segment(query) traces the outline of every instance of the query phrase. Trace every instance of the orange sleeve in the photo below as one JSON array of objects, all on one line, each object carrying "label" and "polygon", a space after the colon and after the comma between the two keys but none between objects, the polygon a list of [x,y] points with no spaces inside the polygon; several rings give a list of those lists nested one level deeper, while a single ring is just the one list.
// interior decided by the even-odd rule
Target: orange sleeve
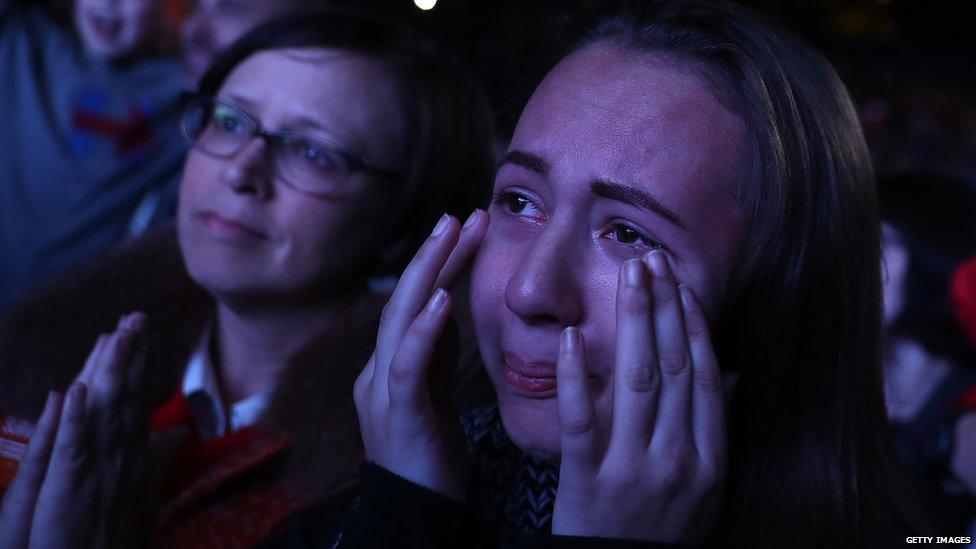
[{"label": "orange sleeve", "polygon": [[33,424],[0,414],[0,496],[9,485],[17,471],[31,433],[33,429]]}]

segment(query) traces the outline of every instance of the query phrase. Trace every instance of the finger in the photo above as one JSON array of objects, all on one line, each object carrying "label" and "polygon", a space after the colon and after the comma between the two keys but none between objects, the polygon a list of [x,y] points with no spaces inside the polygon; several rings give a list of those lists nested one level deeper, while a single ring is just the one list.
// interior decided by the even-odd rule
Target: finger
[{"label": "finger", "polygon": [[149,320],[147,315],[141,311],[133,311],[126,316],[124,327],[136,332],[143,332],[148,328]]},{"label": "finger", "polygon": [[86,386],[91,384],[93,378],[96,365],[100,364],[100,358],[110,334],[100,334],[92,350],[88,356],[81,372],[78,376],[76,380],[86,384]]},{"label": "finger", "polygon": [[32,434],[25,453],[14,478],[7,490],[0,508],[0,547],[22,547],[27,545],[32,519],[39,494],[49,462],[57,430],[63,400],[60,394],[52,391],[48,398],[43,412]]},{"label": "finger", "polygon": [[599,467],[602,457],[601,439],[593,403],[590,396],[588,376],[585,363],[585,348],[581,332],[577,327],[571,326],[564,329],[560,338],[560,345],[557,361],[557,404],[558,408],[561,448],[561,459],[560,472],[561,478],[590,478]]},{"label": "finger", "polygon": [[39,493],[37,509],[43,509],[46,516],[45,524],[67,523],[73,507],[84,508],[94,503],[84,498],[92,495],[81,496],[78,488],[84,474],[87,458],[84,445],[87,388],[83,383],[75,382],[67,391],[50,460],[47,469],[44,482]]},{"label": "finger", "polygon": [[370,441],[366,435],[371,432],[369,420],[370,409],[370,396],[372,393],[372,385],[373,373],[375,369],[375,351],[371,356],[363,370],[357,378],[354,384],[354,402],[359,422],[360,432],[363,436],[363,443],[368,446]]},{"label": "finger", "polygon": [[69,388],[65,397],[51,459],[47,472],[47,476],[52,479],[56,479],[58,483],[66,484],[71,475],[80,472],[84,455],[83,449],[84,445],[86,425],[86,413],[88,389],[84,384],[76,382]]},{"label": "finger", "polygon": [[410,325],[389,368],[388,384],[390,412],[394,418],[415,418],[420,415],[429,407],[430,397],[428,390],[428,369],[438,341],[450,314],[451,296],[443,289],[437,289],[425,308]]},{"label": "finger", "polygon": [[111,335],[101,356],[101,364],[96,365],[87,401],[88,419],[96,425],[95,434],[102,452],[108,450],[115,442],[124,437],[125,420],[123,407],[125,384],[125,374],[136,335],[124,325]]},{"label": "finger", "polygon": [[461,275],[470,263],[482,241],[487,230],[489,222],[489,215],[481,209],[476,209],[464,223],[458,241],[439,274],[435,286],[451,291]]},{"label": "finger", "polygon": [[438,223],[431,235],[404,271],[383,311],[376,347],[376,368],[374,372],[372,401],[374,405],[380,405],[388,399],[387,391],[389,366],[408,328],[430,298],[437,278],[458,239],[458,223],[453,217],[445,215]]},{"label": "finger", "polygon": [[369,401],[368,397],[371,391],[372,380],[375,369],[375,350],[371,355],[365,366],[358,376],[354,384],[354,397],[358,410],[360,405],[367,406]]},{"label": "finger", "polygon": [[610,448],[622,451],[629,455],[636,451],[644,451],[648,446],[653,430],[660,386],[660,376],[657,365],[650,292],[646,267],[640,259],[633,259],[623,263],[618,283],[616,310],[616,353],[613,382],[612,401],[613,406]]},{"label": "finger", "polygon": [[725,432],[726,426],[722,375],[711,343],[707,321],[693,291],[689,286],[681,284],[680,291],[693,367],[692,421],[694,440],[700,456],[707,461],[724,464],[727,444]]},{"label": "finger", "polygon": [[652,282],[654,330],[660,381],[660,390],[657,415],[652,438],[652,446],[656,443],[670,448],[693,443],[691,418],[692,382],[693,371],[685,328],[680,294],[664,251],[655,250],[644,257],[652,274]]}]

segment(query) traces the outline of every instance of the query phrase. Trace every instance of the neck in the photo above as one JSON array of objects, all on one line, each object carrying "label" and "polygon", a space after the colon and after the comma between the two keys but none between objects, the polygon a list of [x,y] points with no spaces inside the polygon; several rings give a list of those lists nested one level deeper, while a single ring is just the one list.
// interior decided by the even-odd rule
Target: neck
[{"label": "neck", "polygon": [[238,306],[218,301],[214,332],[215,364],[223,398],[228,403],[233,403],[249,396],[272,391],[285,371],[303,348],[330,331],[341,328],[355,302],[355,296],[325,302],[279,305],[274,304]]}]

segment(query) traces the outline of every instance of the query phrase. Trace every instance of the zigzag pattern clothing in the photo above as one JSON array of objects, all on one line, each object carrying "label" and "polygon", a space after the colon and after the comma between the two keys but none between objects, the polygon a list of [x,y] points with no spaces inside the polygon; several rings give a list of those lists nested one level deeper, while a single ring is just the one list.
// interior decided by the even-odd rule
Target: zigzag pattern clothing
[{"label": "zigzag pattern clothing", "polygon": [[558,467],[526,454],[513,443],[505,432],[497,405],[493,406],[470,413],[462,418],[462,425],[468,439],[469,451],[473,461],[469,491],[471,499],[481,511],[485,529],[479,546],[496,548],[501,544],[512,541],[517,534],[551,533],[552,517],[558,483]]}]

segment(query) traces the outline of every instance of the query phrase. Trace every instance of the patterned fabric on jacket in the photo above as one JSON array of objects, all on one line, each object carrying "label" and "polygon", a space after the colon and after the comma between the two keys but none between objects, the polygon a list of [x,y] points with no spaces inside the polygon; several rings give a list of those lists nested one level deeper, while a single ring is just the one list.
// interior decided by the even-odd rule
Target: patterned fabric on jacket
[{"label": "patterned fabric on jacket", "polygon": [[504,430],[497,404],[471,413],[462,418],[462,424],[468,439],[469,451],[473,459],[470,489],[471,499],[482,512],[485,532],[481,539],[481,547],[498,547],[501,543],[510,542],[516,533],[547,533],[551,531],[553,509],[558,481],[558,467],[526,454],[512,442]]}]

